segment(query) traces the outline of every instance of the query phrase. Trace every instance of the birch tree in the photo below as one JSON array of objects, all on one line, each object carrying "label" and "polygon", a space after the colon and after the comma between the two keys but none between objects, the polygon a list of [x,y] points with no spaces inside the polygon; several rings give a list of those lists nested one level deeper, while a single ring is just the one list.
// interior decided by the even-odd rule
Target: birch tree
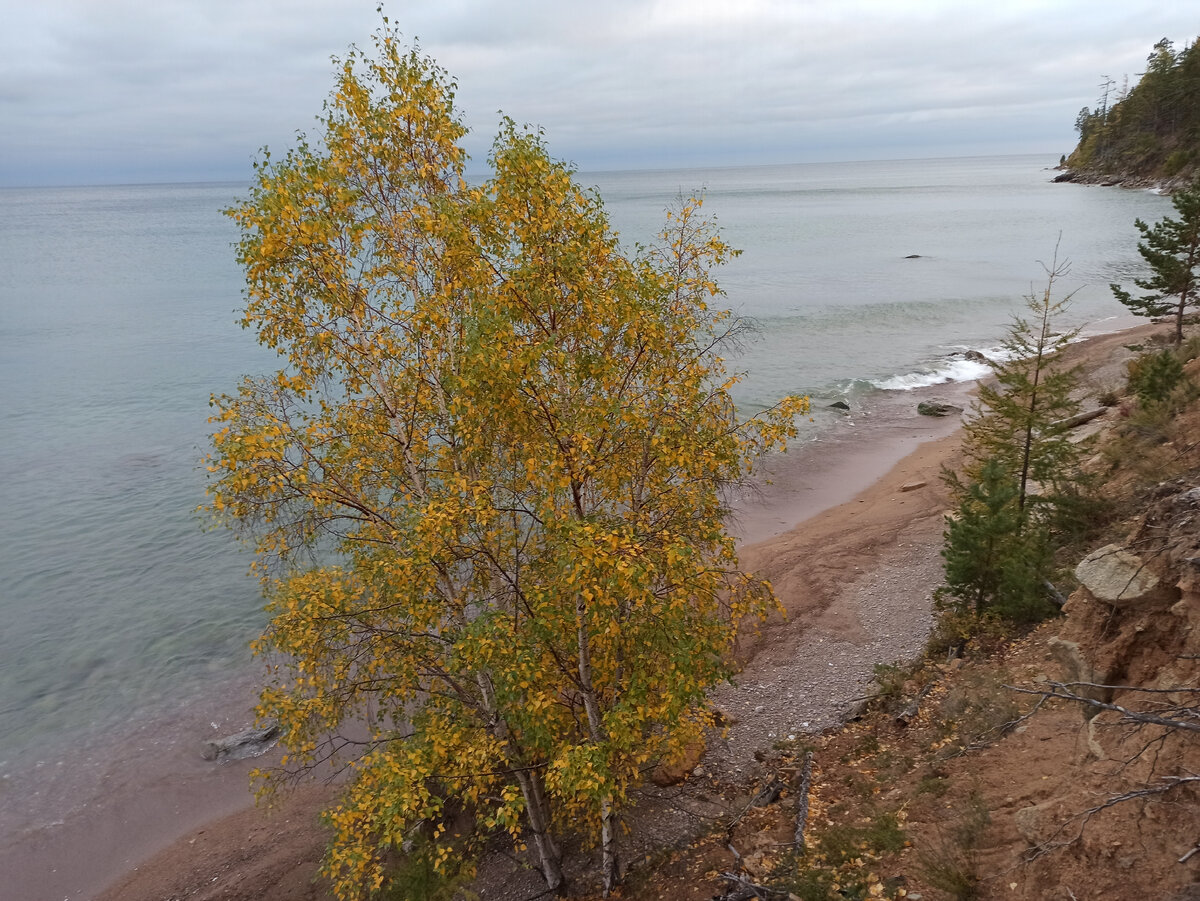
[{"label": "birch tree", "polygon": [[[579,187],[571,168],[551,158],[540,135],[505,122],[493,147],[488,178],[468,184],[451,79],[384,25],[370,54],[354,49],[340,65],[315,141],[301,141],[277,161],[264,152],[248,197],[229,212],[242,229],[238,255],[247,279],[244,325],[280,354],[280,371],[215,398],[209,507],[251,540],[273,620],[256,645],[272,672],[258,714],[279,720],[288,757],[268,788],[332,757],[352,767],[343,799],[327,814],[333,836],[325,867],[341,899],[370,893],[388,878],[384,859],[419,832],[432,840],[435,867],[446,868],[459,843],[505,831],[528,852],[551,890],[563,892],[562,837],[575,830],[600,844],[605,891],[615,884],[617,819],[641,773],[654,760],[678,754],[698,732],[706,689],[729,675],[729,652],[739,626],[773,607],[770,585],[742,571],[724,526],[724,487],[747,476],[757,455],[784,444],[807,400],[792,397],[752,420],[739,419],[719,351],[738,324],[711,304],[720,294],[711,272],[732,255],[694,198],[670,212],[657,245],[624,253],[596,195]],[[466,835],[450,836],[452,812],[465,812],[473,825]]]}]

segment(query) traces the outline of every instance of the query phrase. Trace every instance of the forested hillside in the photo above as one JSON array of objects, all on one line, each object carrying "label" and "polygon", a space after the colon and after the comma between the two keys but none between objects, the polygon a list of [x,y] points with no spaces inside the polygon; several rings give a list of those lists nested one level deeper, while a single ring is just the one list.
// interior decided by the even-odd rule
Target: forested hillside
[{"label": "forested hillside", "polygon": [[1106,75],[1097,109],[1082,108],[1075,122],[1081,140],[1065,164],[1082,180],[1189,180],[1197,173],[1200,162],[1200,44],[1195,42],[1177,51],[1166,37],[1155,45],[1135,86],[1118,88]]}]

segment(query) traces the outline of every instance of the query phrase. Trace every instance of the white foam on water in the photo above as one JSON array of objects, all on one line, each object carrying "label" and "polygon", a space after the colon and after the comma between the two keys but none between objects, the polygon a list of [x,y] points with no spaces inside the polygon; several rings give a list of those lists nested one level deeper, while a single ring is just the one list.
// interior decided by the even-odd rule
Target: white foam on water
[{"label": "white foam on water", "polygon": [[952,359],[930,369],[892,376],[886,379],[871,381],[874,386],[883,390],[901,390],[905,391],[953,382],[975,381],[991,373],[991,368],[988,364],[966,359]]}]

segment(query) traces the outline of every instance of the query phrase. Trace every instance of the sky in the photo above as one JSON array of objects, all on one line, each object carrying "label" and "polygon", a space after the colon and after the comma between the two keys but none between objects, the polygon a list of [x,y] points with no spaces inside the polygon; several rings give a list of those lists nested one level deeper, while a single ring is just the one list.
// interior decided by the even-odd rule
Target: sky
[{"label": "sky", "polygon": [[[1180,47],[1194,40],[1200,25],[1188,3],[1096,0],[569,0],[385,0],[384,14],[458,81],[457,103],[472,134],[464,141],[473,160],[482,167],[501,113],[543,129],[551,153],[586,171],[1028,153],[1067,154],[1075,143],[1074,121],[1081,107],[1098,105],[1104,76],[1135,81],[1154,43],[1165,36]],[[260,147],[282,151],[302,132],[317,134],[316,116],[333,83],[333,60],[354,43],[366,48],[381,19],[372,0],[0,0],[0,186],[247,180]]]}]

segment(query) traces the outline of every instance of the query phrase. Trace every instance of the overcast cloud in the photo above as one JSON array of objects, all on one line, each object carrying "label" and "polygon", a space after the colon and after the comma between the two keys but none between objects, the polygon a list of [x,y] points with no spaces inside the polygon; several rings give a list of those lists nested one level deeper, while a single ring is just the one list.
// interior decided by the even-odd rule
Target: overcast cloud
[{"label": "overcast cloud", "polygon": [[[973,0],[719,0],[388,0],[384,12],[457,79],[473,159],[483,162],[499,113],[544,128],[552,152],[585,170],[1069,151],[1074,143],[1073,119],[1083,105],[1096,105],[1102,75],[1137,77],[1154,42],[1166,36],[1181,46],[1196,38],[1197,21],[1184,4],[1090,0],[977,2]],[[0,185],[219,180],[245,180],[258,147],[290,145],[296,130],[309,130],[332,83],[331,57],[368,40],[380,19],[371,0],[0,0]]]}]

